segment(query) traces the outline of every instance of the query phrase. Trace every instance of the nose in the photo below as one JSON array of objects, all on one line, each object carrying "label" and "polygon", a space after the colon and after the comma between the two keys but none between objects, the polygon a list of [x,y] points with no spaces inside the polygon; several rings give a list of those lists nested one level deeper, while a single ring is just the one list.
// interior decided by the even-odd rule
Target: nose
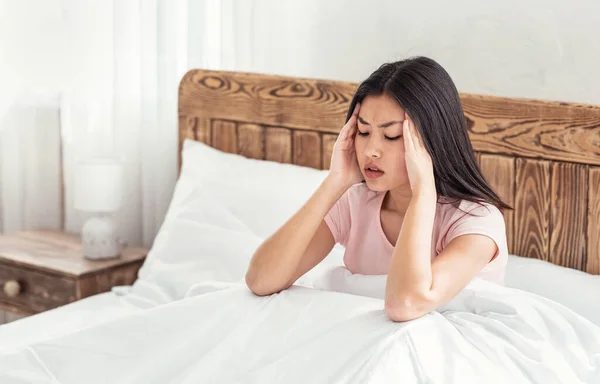
[{"label": "nose", "polygon": [[370,158],[381,158],[382,152],[377,142],[377,140],[370,139],[368,142],[365,152],[366,156]]}]

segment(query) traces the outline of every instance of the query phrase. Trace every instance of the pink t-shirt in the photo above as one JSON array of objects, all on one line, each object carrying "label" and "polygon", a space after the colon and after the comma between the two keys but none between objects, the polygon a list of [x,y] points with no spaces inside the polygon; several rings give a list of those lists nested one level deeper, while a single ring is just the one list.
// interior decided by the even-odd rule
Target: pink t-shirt
[{"label": "pink t-shirt", "polygon": [[[388,273],[394,248],[385,235],[381,226],[380,213],[385,193],[370,190],[365,184],[357,184],[347,190],[345,194],[339,199],[326,216],[325,220],[336,242],[345,247],[344,262],[347,269],[356,274],[375,275],[383,275]],[[435,257],[456,237],[466,234],[480,234],[488,236],[496,242],[498,249],[496,256],[478,273],[477,277],[503,285],[508,254],[504,219],[502,213],[493,205],[475,203],[463,200],[458,208],[451,204],[437,204],[432,236],[431,259]]]}]

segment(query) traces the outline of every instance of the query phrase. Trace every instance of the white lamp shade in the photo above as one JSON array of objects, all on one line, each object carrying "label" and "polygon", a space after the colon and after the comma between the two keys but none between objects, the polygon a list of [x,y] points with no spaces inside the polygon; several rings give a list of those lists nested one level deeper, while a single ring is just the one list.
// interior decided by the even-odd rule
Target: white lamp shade
[{"label": "white lamp shade", "polygon": [[121,201],[123,178],[122,166],[116,161],[111,159],[93,159],[78,163],[76,168],[75,181],[75,209],[86,212],[113,212],[119,208]]}]

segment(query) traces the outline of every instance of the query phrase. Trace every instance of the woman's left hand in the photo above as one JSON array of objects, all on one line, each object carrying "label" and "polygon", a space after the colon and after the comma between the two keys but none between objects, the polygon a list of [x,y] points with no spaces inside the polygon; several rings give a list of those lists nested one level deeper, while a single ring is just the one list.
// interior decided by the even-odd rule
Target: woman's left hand
[{"label": "woman's left hand", "polygon": [[423,141],[415,127],[414,123],[407,113],[405,113],[405,119],[403,123],[403,131],[405,151],[405,160],[411,189],[413,196],[423,194],[431,194],[436,195],[436,191],[432,160],[430,155],[424,145]]}]

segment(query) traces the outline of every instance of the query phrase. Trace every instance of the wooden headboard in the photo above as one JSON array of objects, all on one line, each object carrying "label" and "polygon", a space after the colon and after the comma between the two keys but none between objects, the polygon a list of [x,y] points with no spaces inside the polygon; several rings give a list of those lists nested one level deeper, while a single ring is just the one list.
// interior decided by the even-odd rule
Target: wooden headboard
[{"label": "wooden headboard", "polygon": [[[565,103],[461,94],[470,135],[482,173],[504,200],[515,208],[505,213],[509,251],[513,254],[550,261],[556,264],[600,275],[600,107]],[[179,91],[179,147],[187,139],[199,140],[223,151],[241,154],[247,157],[290,163],[321,169],[328,168],[332,147],[339,129],[343,126],[348,107],[357,85],[353,83],[220,71],[192,70],[183,77]]]}]

